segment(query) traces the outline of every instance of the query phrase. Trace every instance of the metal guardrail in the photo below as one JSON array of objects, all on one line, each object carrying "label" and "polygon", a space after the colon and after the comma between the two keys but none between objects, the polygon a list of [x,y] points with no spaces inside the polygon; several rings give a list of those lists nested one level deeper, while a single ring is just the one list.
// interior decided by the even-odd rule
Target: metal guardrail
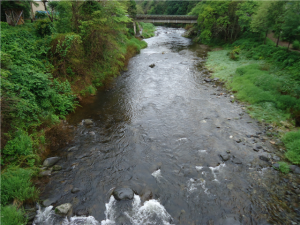
[{"label": "metal guardrail", "polygon": [[137,14],[135,18],[137,20],[197,20],[198,18],[198,16],[179,15],[151,15]]}]

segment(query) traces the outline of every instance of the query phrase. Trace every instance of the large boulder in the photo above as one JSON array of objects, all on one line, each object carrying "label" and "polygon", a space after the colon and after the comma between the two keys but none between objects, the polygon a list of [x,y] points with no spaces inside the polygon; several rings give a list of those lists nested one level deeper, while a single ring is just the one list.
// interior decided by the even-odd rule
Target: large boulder
[{"label": "large boulder", "polygon": [[115,199],[120,200],[129,200],[133,199],[134,195],[134,193],[132,189],[124,187],[120,187],[122,188],[116,188],[113,192],[113,197],[114,195]]},{"label": "large boulder", "polygon": [[67,215],[70,210],[71,210],[72,206],[72,204],[70,203],[66,203],[61,205],[60,205],[55,208],[55,213],[62,215]]},{"label": "large boulder", "polygon": [[47,167],[51,167],[52,166],[57,162],[59,161],[60,157],[49,157],[51,158],[47,158],[43,163],[43,166]]}]

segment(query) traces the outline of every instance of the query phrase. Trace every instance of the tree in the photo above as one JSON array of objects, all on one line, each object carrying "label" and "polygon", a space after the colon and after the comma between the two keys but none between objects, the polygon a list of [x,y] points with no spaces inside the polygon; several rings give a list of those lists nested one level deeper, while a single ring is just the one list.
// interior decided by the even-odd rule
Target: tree
[{"label": "tree", "polygon": [[261,3],[258,8],[256,13],[254,14],[250,25],[251,27],[251,31],[259,33],[265,32],[264,45],[266,42],[266,40],[269,29],[271,24],[270,23],[269,16],[268,18],[269,9],[271,2],[267,1],[265,2],[261,2]]},{"label": "tree", "polygon": [[48,6],[50,7],[51,11],[52,22],[54,20],[54,16],[56,12],[55,11],[58,5],[58,2],[56,1],[49,1]]},{"label": "tree", "polygon": [[239,25],[243,31],[249,30],[253,15],[257,9],[258,5],[258,2],[252,1],[244,1],[246,2],[241,2],[238,6],[236,11],[236,15],[237,15],[239,19],[238,20]]},{"label": "tree", "polygon": [[[300,2],[291,2],[287,4],[287,9],[285,14],[284,23],[282,26],[282,36],[290,43],[298,39],[300,39]],[[288,48],[289,50],[289,45]]]},{"label": "tree", "polygon": [[134,0],[130,0],[128,3],[128,7],[127,5],[128,9],[127,10],[129,15],[131,18],[135,18],[137,13],[137,9],[136,2]]},{"label": "tree", "polygon": [[270,24],[271,24],[274,31],[275,35],[277,35],[277,40],[276,47],[278,47],[278,45],[280,38],[281,33],[283,24],[284,24],[284,17],[286,9],[286,2],[282,1],[277,1],[275,2],[271,2],[268,9],[267,18]]}]

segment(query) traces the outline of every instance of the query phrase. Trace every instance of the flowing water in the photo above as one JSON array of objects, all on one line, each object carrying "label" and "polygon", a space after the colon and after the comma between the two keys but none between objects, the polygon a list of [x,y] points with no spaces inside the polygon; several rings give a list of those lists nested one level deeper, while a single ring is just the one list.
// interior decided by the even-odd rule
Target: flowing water
[{"label": "flowing water", "polygon": [[[298,224],[294,209],[299,207],[297,197],[294,193],[285,194],[291,187],[299,184],[296,175],[284,176],[270,167],[274,150],[268,140],[263,140],[264,128],[246,114],[238,103],[230,101],[232,97],[219,87],[203,81],[209,74],[204,65],[206,55],[209,50],[206,46],[193,44],[190,39],[182,37],[183,29],[158,27],[154,38],[145,39],[149,46],[130,60],[127,71],[117,78],[109,89],[97,93],[92,102],[85,104],[68,117],[68,126],[74,126],[74,140],[68,147],[60,150],[58,155],[63,158],[57,163],[64,168],[53,174],[42,193],[42,199],[51,199],[54,206],[40,208],[34,224],[147,224],[208,224],[212,225],[259,224]],[[111,194],[115,187],[130,187],[135,193],[133,200],[117,201]],[[60,217],[55,214],[54,207],[64,203],[73,203],[73,217]],[[219,154],[227,154],[231,159],[223,161]],[[92,119],[93,125],[87,125],[83,119]],[[79,188],[80,192],[72,193],[72,188]],[[258,153],[252,149],[260,144]],[[88,217],[74,215],[84,214]],[[153,68],[148,66],[155,63]]]}]

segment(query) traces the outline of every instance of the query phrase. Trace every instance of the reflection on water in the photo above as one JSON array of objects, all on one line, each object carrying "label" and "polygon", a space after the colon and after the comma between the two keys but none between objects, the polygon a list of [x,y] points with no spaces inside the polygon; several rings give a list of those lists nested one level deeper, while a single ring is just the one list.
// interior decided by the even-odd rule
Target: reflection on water
[{"label": "reflection on water", "polygon": [[[91,217],[60,218],[63,224],[213,224],[263,224],[288,224],[292,221],[296,221],[294,208],[298,206],[295,199],[286,200],[285,191],[289,184],[298,182],[294,175],[290,175],[287,182],[283,182],[279,174],[271,168],[269,163],[259,160],[259,154],[268,157],[268,153],[262,150],[258,153],[253,150],[253,140],[246,137],[263,129],[247,115],[239,116],[244,112],[238,104],[230,102],[230,95],[219,97],[217,88],[202,81],[210,74],[203,66],[208,48],[194,44],[188,39],[180,36],[185,30],[159,27],[155,37],[147,39],[148,47],[130,61],[127,71],[117,78],[110,89],[98,92],[92,103],[85,104],[68,118],[68,124],[75,126],[73,144],[60,151],[62,170],[53,174],[41,197],[58,200],[53,202],[54,206],[65,203],[72,203],[74,216],[83,211]],[[110,195],[113,188],[123,186],[130,187],[135,193],[134,199],[127,201],[117,201]],[[42,222],[55,216],[49,208],[41,209],[39,224],[52,224]],[[273,147],[256,137],[255,141],[271,152]],[[219,154],[229,154],[229,159],[224,163]],[[90,118],[94,124],[88,125],[82,121]],[[151,193],[151,200],[143,199],[146,193]],[[79,188],[80,192],[72,193],[72,188]],[[155,63],[153,68],[148,66]]]}]

